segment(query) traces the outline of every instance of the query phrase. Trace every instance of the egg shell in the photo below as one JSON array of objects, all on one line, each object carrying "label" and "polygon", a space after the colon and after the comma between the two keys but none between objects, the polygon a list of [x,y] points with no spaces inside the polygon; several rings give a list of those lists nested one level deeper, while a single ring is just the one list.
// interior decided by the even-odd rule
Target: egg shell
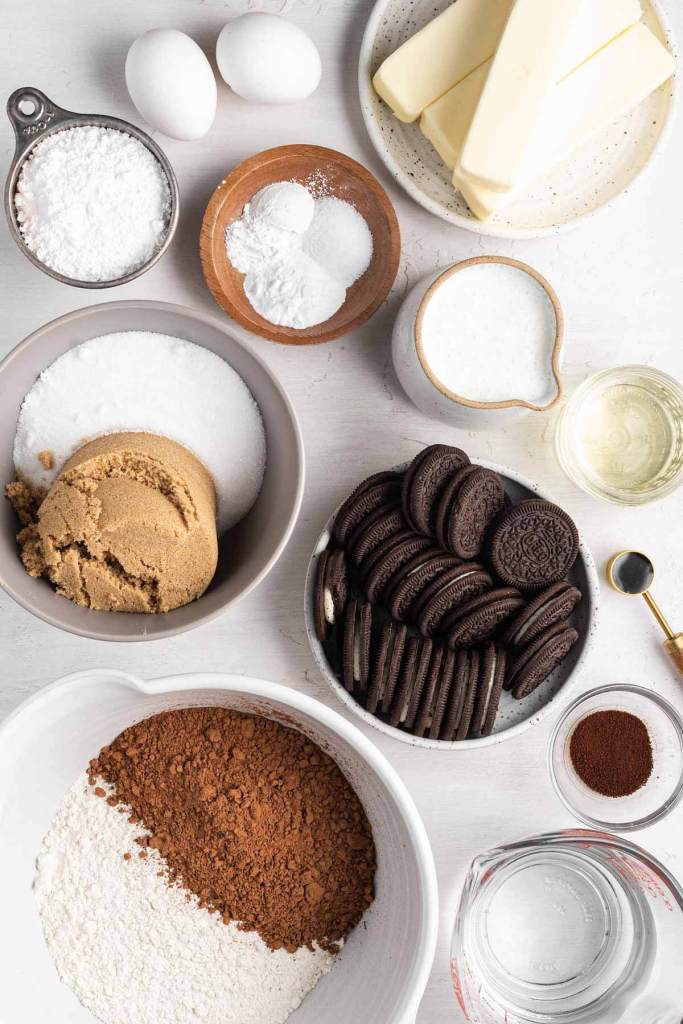
[{"label": "egg shell", "polygon": [[261,12],[252,12],[240,16],[226,24],[217,39],[216,56],[219,70],[226,83],[240,96],[253,102],[273,104],[286,104],[301,101],[315,91],[321,78],[321,60],[317,49],[308,35],[295,24],[283,17]]},{"label": "egg shell", "polygon": [[131,98],[138,111],[148,124],[168,136],[179,140],[190,141],[198,139],[208,132],[215,118],[217,97],[216,80],[210,64],[200,47],[186,34],[174,29],[152,29],[136,39],[128,51],[125,69],[126,84]]}]

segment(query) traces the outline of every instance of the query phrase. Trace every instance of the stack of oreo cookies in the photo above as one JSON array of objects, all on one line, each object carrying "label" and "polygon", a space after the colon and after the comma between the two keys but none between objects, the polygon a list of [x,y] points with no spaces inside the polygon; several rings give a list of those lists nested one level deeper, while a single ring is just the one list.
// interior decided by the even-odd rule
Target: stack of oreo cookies
[{"label": "stack of oreo cookies", "polygon": [[519,700],[531,694],[561,662],[579,637],[567,620],[582,596],[578,589],[564,580],[578,556],[578,533],[570,517],[557,506],[537,498],[513,505],[497,473],[472,463],[462,449],[435,444],[420,452],[404,473],[381,471],[361,483],[337,511],[328,546],[318,557],[313,601],[315,629],[332,670],[356,700],[374,715],[417,736],[447,741],[487,737],[493,730],[503,689]]}]

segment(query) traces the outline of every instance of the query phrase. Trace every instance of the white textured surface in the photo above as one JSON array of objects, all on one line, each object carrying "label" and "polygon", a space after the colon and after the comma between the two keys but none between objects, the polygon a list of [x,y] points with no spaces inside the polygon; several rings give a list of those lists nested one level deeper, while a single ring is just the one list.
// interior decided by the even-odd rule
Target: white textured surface
[{"label": "white textured surface", "polygon": [[143,860],[135,841],[146,829],[129,824],[127,815],[95,794],[84,771],[67,793],[44,839],[37,862],[34,890],[44,933],[61,978],[90,1010],[106,1024],[282,1024],[331,964],[333,958],[322,950],[302,947],[293,954],[270,950],[256,932],[241,932],[235,923],[225,924],[179,886],[166,883],[164,860],[151,848]]},{"label": "white textured surface", "polygon": [[[66,461],[87,439],[122,431],[140,431],[167,436],[191,450],[212,474],[217,494],[217,522],[220,533],[242,520],[256,499],[262,483],[266,460],[264,427],[258,407],[244,381],[229,364],[205,348],[165,335],[136,330],[94,338],[67,352],[46,369],[25,398],[20,413],[14,448],[15,466],[35,488],[50,487]],[[53,453],[53,469],[45,469],[37,457],[43,450]]]},{"label": "white textured surface", "polygon": [[[280,347],[255,339],[252,344],[281,378],[297,408],[307,448],[308,478],[302,514],[289,547],[267,580],[228,615],[195,632],[146,645],[117,646],[69,636],[36,620],[0,593],[0,649],[4,659],[0,711],[7,712],[50,680],[83,667],[113,666],[149,677],[197,669],[242,672],[285,683],[342,708],[317,673],[305,640],[301,598],[308,555],[330,511],[364,474],[409,459],[425,444],[442,440],[465,446],[473,454],[511,465],[543,485],[576,517],[602,570],[610,553],[630,545],[648,550],[659,568],[654,591],[677,628],[683,628],[683,490],[656,506],[630,510],[600,504],[577,490],[564,478],[552,452],[553,415],[526,418],[502,430],[461,431],[436,424],[415,410],[403,396],[391,369],[390,330],[405,288],[435,267],[476,255],[498,253],[528,261],[545,275],[558,291],[567,319],[564,377],[569,392],[592,371],[629,362],[646,362],[683,378],[681,255],[683,212],[680,171],[683,160],[683,128],[678,120],[667,154],[629,197],[568,235],[524,242],[483,238],[429,216],[392,183],[365,135],[355,87],[357,52],[370,5],[366,0],[151,0],[110,0],[84,8],[80,0],[35,0],[29,7],[14,0],[5,5],[0,72],[4,96],[23,83],[35,83],[65,106],[113,113],[140,123],[126,93],[122,69],[130,42],[143,31],[164,23],[189,32],[209,54],[227,17],[254,7],[287,13],[313,37],[323,57],[323,77],[317,93],[302,106],[254,108],[219,83],[219,108],[213,129],[200,143],[176,143],[156,135],[178,173],[182,198],[179,228],[169,252],[147,275],[107,294],[106,298],[152,297],[217,312],[197,263],[197,238],[204,208],[215,186],[235,163],[270,146],[309,142],[346,151],[378,175],[395,203],[402,229],[402,261],[394,291],[384,308],[356,334],[324,346]],[[432,977],[417,1024],[460,1024],[447,966],[451,927],[463,876],[473,855],[499,842],[576,823],[555,795],[545,767],[545,747],[554,722],[549,720],[516,741],[469,753],[419,751],[362,727],[390,758],[417,801],[433,843],[441,889],[442,929]],[[579,689],[610,682],[651,684],[683,710],[683,688],[661,647],[658,628],[641,602],[620,597],[604,588],[602,596],[602,628]],[[1,233],[4,351],[47,320],[102,297],[92,292],[77,292],[39,274],[17,250],[3,223]],[[634,836],[683,878],[682,806],[672,817]],[[665,6],[678,36],[683,38],[683,8],[671,0]],[[14,147],[8,123],[2,133],[4,164],[7,168]]]}]

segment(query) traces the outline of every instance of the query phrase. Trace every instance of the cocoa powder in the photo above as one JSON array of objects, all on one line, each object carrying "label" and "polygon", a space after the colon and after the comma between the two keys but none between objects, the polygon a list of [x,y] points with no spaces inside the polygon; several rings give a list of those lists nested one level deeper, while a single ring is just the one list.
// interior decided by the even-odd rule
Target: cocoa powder
[{"label": "cocoa powder", "polygon": [[179,884],[197,896],[201,905],[248,931],[256,930],[270,948],[292,950],[315,943],[332,952],[358,922],[374,898],[375,850],[370,826],[359,799],[333,760],[303,735],[265,718],[216,708],[194,708],[157,714],[125,730],[89,764],[89,779],[94,788],[101,779],[114,788],[115,803],[130,810],[130,821],[141,824],[151,833],[137,841],[158,850],[167,863],[169,882]]},{"label": "cocoa powder", "polygon": [[652,745],[646,725],[634,715],[620,710],[603,710],[589,714],[578,723],[570,738],[570,757],[578,775],[589,788],[602,795],[612,797],[622,797],[632,794],[646,783],[653,770]]}]

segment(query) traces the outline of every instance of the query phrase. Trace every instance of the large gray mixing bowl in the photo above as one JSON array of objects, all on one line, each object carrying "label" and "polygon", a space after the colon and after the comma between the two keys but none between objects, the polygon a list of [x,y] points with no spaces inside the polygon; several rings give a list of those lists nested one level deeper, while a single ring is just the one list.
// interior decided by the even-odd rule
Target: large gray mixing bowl
[{"label": "large gray mixing bowl", "polygon": [[15,348],[0,364],[0,485],[14,479],[12,451],[18,413],[24,397],[41,371],[66,351],[88,339],[115,332],[139,330],[163,333],[202,345],[225,359],[246,382],[261,410],[266,430],[267,460],[264,483],[256,503],[244,520],[220,539],[218,571],[206,593],[194,603],[165,614],[152,615],[91,611],[57,595],[48,581],[29,577],[21,564],[16,543],[17,519],[7,500],[0,503],[0,585],[23,607],[51,624],[70,632],[100,640],[132,641],[156,639],[189,630],[217,616],[252,589],[267,575],[286,545],[295,524],[301,504],[304,482],[304,449],[295,413],[286,395],[265,363],[215,318],[178,305],[152,301],[134,300],[96,305],[67,314],[38,329]]}]

